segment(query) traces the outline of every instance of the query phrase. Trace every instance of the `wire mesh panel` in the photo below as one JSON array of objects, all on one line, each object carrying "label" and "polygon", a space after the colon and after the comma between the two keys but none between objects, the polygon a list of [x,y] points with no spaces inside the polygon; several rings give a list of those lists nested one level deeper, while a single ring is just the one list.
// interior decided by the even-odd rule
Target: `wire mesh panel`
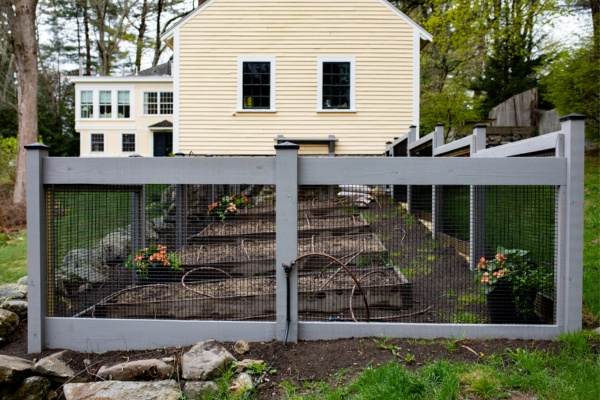
[{"label": "wire mesh panel", "polygon": [[[478,225],[478,232],[485,240],[479,269],[470,269],[469,256],[462,243],[469,245],[469,223],[472,193],[469,186],[457,186],[442,193],[442,230],[448,234],[434,236],[432,223],[417,213],[409,213],[405,204],[396,201],[384,185],[338,185],[334,186],[301,186],[299,190],[299,251],[298,266],[299,320],[453,323],[552,323],[554,318],[553,293],[554,284],[555,196],[554,187],[523,187],[519,188],[497,187],[475,188],[484,193],[484,208],[477,211],[484,222]],[[519,212],[511,211],[513,202],[519,202]],[[511,223],[512,218],[521,218],[518,223]]]},{"label": "wire mesh panel", "polygon": [[275,249],[275,210],[274,187],[258,185],[147,185],[143,186],[51,186],[46,188],[49,232],[49,314],[55,316],[76,316],[102,318],[211,319],[222,320],[273,320],[275,316],[275,285],[274,281]]}]

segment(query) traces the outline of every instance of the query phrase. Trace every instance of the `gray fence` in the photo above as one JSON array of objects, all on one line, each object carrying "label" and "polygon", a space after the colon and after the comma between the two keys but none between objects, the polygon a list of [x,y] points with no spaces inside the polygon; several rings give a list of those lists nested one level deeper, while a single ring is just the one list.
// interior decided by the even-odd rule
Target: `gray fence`
[{"label": "gray fence", "polygon": [[[474,338],[548,338],[581,328],[583,161],[584,122],[580,116],[565,117],[559,132],[487,150],[477,145],[478,133],[463,142],[475,144],[470,157],[444,157],[455,145],[432,139],[432,157],[299,157],[297,144],[277,143],[275,157],[74,158],[48,157],[45,145],[28,145],[28,192],[29,352],[55,347],[89,351],[137,349],[191,344],[204,338],[291,341],[373,336],[433,338],[441,337]],[[494,321],[486,315],[493,310],[489,294],[481,289],[475,259],[491,256],[478,235],[482,220],[493,222],[505,242],[514,241],[506,202],[490,203],[490,198],[519,197],[536,225],[517,240],[548,244],[553,304],[549,320]],[[471,254],[460,254],[453,243],[435,235],[443,231],[439,206],[444,187],[467,187],[468,202],[457,208],[455,221],[467,214],[470,220],[469,245]],[[430,187],[431,225],[421,222],[394,200],[392,187]],[[154,257],[174,257],[181,266],[173,275],[153,281],[149,269],[139,269],[135,260],[151,248]],[[523,157],[553,148],[557,157]],[[487,209],[498,203],[495,214],[482,216],[478,204]],[[540,213],[539,198],[552,199]],[[238,209],[228,211],[228,205],[239,200]],[[444,272],[455,277],[444,284]]]}]

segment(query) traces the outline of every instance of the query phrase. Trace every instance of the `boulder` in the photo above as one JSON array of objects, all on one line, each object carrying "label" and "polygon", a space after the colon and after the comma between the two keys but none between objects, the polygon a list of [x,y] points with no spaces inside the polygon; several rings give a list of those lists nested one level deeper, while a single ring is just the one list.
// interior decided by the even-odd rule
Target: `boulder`
[{"label": "boulder", "polygon": [[14,395],[14,399],[25,400],[47,400],[50,389],[50,382],[47,378],[38,376],[32,376],[25,379],[17,390]]},{"label": "boulder", "polygon": [[11,311],[19,316],[20,319],[23,320],[27,318],[28,304],[26,300],[5,300],[0,306],[0,308]]},{"label": "boulder", "polygon": [[33,367],[33,363],[31,361],[17,357],[5,355],[0,355],[0,383],[9,382],[21,379],[24,376],[30,373]]},{"label": "boulder", "polygon": [[200,342],[195,345],[187,352],[182,356],[182,375],[185,380],[206,380],[218,376],[229,363],[235,361],[235,358],[220,344],[213,339]]},{"label": "boulder", "polygon": [[101,283],[106,281],[107,277],[103,263],[102,252],[97,249],[74,249],[65,255],[61,266],[59,270],[59,273],[63,281],[74,283]]},{"label": "boulder", "polygon": [[183,392],[187,400],[207,398],[218,391],[218,387],[216,383],[212,381],[187,381],[184,385]]},{"label": "boulder", "polygon": [[17,280],[17,284],[21,285],[28,286],[28,277],[27,275],[22,277]]},{"label": "boulder", "polygon": [[21,299],[25,299],[27,296],[27,286],[22,284],[14,283],[4,284],[0,285],[0,303],[8,300]]},{"label": "boulder", "polygon": [[103,263],[108,263],[121,262],[129,256],[131,248],[131,238],[130,229],[121,229],[110,233],[103,237],[98,243],[95,248],[101,255]]},{"label": "boulder", "polygon": [[97,373],[98,377],[103,379],[124,381],[143,380],[154,380],[158,379],[162,380],[170,378],[174,371],[173,367],[163,361],[156,359],[149,359],[145,360],[139,360],[122,363],[111,366],[102,366]]},{"label": "boulder", "polygon": [[249,343],[243,340],[239,340],[237,341],[236,341],[233,348],[234,352],[240,355],[247,353],[250,349]]},{"label": "boulder", "polygon": [[5,338],[11,334],[17,327],[19,323],[19,318],[17,314],[11,311],[3,309],[0,309],[0,338]]},{"label": "boulder", "polygon": [[34,370],[38,373],[43,375],[61,379],[68,379],[74,377],[75,373],[66,360],[67,351],[62,351],[43,358],[34,364]]},{"label": "boulder", "polygon": [[64,386],[64,395],[66,400],[172,400],[180,400],[182,394],[176,381],[172,380],[167,380],[163,381],[138,382],[120,381],[105,381],[89,383],[69,383]]},{"label": "boulder", "polygon": [[238,395],[253,389],[253,382],[252,378],[249,374],[245,373],[241,373],[235,377],[231,384],[229,388],[230,391]]}]

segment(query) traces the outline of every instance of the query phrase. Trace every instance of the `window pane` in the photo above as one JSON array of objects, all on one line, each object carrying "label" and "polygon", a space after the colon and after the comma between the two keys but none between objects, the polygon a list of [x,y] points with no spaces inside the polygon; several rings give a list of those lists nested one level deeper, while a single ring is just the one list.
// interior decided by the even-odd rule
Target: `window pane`
[{"label": "window pane", "polygon": [[350,109],[351,75],[351,62],[323,62],[323,73],[322,80],[323,84],[322,91],[322,109]]},{"label": "window pane", "polygon": [[112,114],[112,106],[111,91],[99,91],[99,110],[100,118],[111,118]]},{"label": "window pane", "polygon": [[80,96],[80,118],[93,118],[93,91],[81,91]]},{"label": "window pane", "polygon": [[129,95],[130,95],[129,91],[118,91],[118,111],[117,109],[118,118],[129,118],[130,116],[130,108]]},{"label": "window pane", "polygon": [[243,109],[270,109],[271,62],[243,62],[243,90],[242,99]]},{"label": "window pane", "polygon": [[158,97],[157,92],[145,92],[144,95],[144,114],[158,114]]},{"label": "window pane", "polygon": [[104,135],[102,134],[92,134],[91,137],[91,151],[94,152],[103,152],[104,150]]},{"label": "window pane", "polygon": [[123,134],[122,137],[122,151],[125,152],[134,152],[135,150],[135,134]]},{"label": "window pane", "polygon": [[172,114],[173,110],[173,93],[171,92],[161,92],[160,95],[160,114]]}]

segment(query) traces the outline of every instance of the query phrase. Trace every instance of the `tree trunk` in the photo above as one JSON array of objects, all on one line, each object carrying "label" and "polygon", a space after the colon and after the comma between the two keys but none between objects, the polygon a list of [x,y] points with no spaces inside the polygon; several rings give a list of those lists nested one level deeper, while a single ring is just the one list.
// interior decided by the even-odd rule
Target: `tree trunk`
[{"label": "tree trunk", "polygon": [[590,6],[592,15],[593,35],[594,56],[596,60],[600,60],[600,0],[590,0]]},{"label": "tree trunk", "polygon": [[18,139],[19,149],[17,158],[16,179],[13,197],[14,204],[25,204],[26,154],[24,146],[36,141],[38,133],[37,112],[37,93],[38,85],[37,52],[35,21],[37,0],[14,0],[10,2],[14,7],[14,13],[11,6],[8,16],[10,25],[18,79]]},{"label": "tree trunk", "polygon": [[137,39],[136,46],[136,55],[135,64],[136,72],[139,72],[141,69],[141,62],[144,46],[144,39],[146,28],[146,19],[148,12],[148,4],[147,0],[143,1],[142,9],[140,17],[140,22]]},{"label": "tree trunk", "polygon": [[157,66],[162,52],[161,29],[161,18],[164,5],[163,0],[158,0],[157,7],[156,30],[156,34],[154,46],[154,55],[152,63],[153,67]]},{"label": "tree trunk", "polygon": [[90,29],[89,24],[90,26],[89,15],[89,6],[87,0],[82,0],[83,16],[84,31],[85,45],[85,75],[89,77],[92,73],[91,45],[90,34]]}]

